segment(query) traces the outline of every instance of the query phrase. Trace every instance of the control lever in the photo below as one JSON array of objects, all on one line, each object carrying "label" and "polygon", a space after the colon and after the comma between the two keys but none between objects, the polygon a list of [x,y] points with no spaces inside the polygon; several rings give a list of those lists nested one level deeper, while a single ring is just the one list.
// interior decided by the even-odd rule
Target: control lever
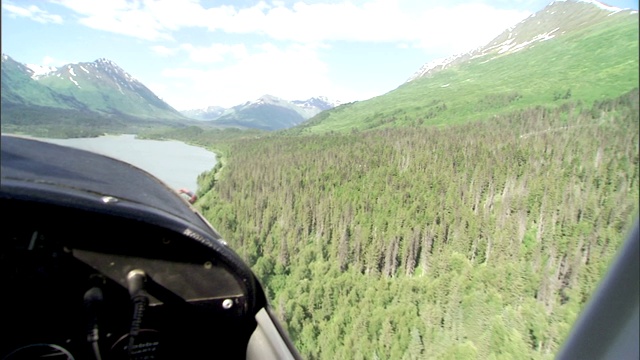
[{"label": "control lever", "polygon": [[103,299],[103,295],[102,291],[99,287],[95,286],[85,292],[84,297],[84,305],[86,309],[88,322],[87,333],[87,342],[91,345],[95,359],[97,360],[101,360],[101,355],[98,342],[99,338],[98,315],[101,310]]},{"label": "control lever", "polygon": [[149,297],[146,290],[147,274],[142,270],[136,269],[129,272],[127,276],[127,284],[130,296],[134,307],[132,321],[129,336],[129,342],[127,351],[130,358],[134,358],[135,340],[138,335],[139,335],[144,313],[149,303]]}]

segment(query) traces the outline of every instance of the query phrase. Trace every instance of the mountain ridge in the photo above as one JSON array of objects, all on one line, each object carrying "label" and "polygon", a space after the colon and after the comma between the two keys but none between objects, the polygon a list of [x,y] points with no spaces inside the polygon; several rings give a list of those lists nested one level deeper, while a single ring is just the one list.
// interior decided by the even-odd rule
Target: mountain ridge
[{"label": "mountain ridge", "polygon": [[[71,63],[56,67],[20,63],[6,54],[2,54],[2,81],[3,125],[10,124],[16,125],[21,113],[28,113],[38,118],[37,123],[49,123],[54,126],[61,120],[71,118],[84,119],[78,125],[87,125],[92,127],[97,124],[90,124],[92,113],[98,123],[105,124],[105,117],[119,119],[117,122],[126,127],[126,123],[164,119],[174,122],[189,122],[195,120],[205,120],[207,126],[224,127],[254,128],[264,130],[279,130],[297,125],[317,114],[340,103],[321,96],[303,100],[287,101],[271,95],[265,95],[256,100],[243,103],[227,109],[216,106],[179,112],[161,99],[143,84],[111,60],[103,57],[91,62]],[[55,114],[51,120],[46,120],[46,113]],[[20,119],[20,124],[24,125],[28,123]]]},{"label": "mountain ridge", "polygon": [[211,106],[207,108],[182,111],[183,115],[192,117],[198,120],[205,120],[218,125],[237,127],[247,127],[265,130],[277,130],[289,128],[297,125],[325,110],[331,109],[341,103],[337,101],[332,101],[323,96],[313,97],[309,99],[288,101],[269,94],[266,94],[255,100],[245,102],[227,109],[217,106]]},{"label": "mountain ridge", "polygon": [[27,65],[17,61],[6,54],[2,54],[2,130],[22,131],[28,129],[42,131],[46,128],[52,130],[57,134],[84,134],[88,131],[93,134],[108,131],[132,131],[132,128],[157,124],[175,126],[190,121],[157,96],[144,85],[109,59],[100,58],[92,62],[84,62],[68,64],[56,68]]},{"label": "mountain ridge", "polygon": [[[456,124],[489,118],[497,115],[537,106],[557,107],[568,101],[578,100],[586,105],[598,100],[620,96],[638,86],[638,18],[636,10],[625,10],[613,12],[585,2],[567,1],[554,3],[507,30],[483,47],[491,51],[471,59],[471,55],[449,63],[444,67],[418,76],[383,95],[326,111],[291,130],[289,134],[323,133],[334,131],[368,130],[383,127],[441,125]],[[555,37],[562,29],[555,30],[558,22],[566,23],[563,34]],[[498,53],[506,45],[510,46],[511,52]],[[518,40],[505,44],[510,35]],[[527,46],[515,47],[526,42]]]},{"label": "mountain ridge", "polygon": [[[544,8],[505,30],[487,44],[474,49],[468,52],[452,55],[427,62],[405,82],[409,82],[422,77],[427,77],[441,70],[467,62],[471,60],[489,55],[500,56],[505,55],[535,46],[539,42],[546,41],[572,31],[577,27],[595,25],[610,16],[620,12],[633,14],[637,11],[609,6],[594,0],[557,0],[550,3]],[[565,17],[551,16],[559,12]],[[569,19],[581,19],[573,22]],[[534,17],[538,21],[531,21]]]}]

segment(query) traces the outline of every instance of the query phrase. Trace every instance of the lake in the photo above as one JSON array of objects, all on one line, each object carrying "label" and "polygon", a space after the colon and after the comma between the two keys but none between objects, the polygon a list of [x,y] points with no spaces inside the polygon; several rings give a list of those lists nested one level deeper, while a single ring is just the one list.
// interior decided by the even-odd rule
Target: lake
[{"label": "lake", "polygon": [[215,165],[217,161],[215,154],[203,148],[193,146],[177,141],[164,141],[136,139],[134,135],[108,135],[94,138],[56,139],[36,138],[39,140],[86,150],[101,154],[127,162],[152,174],[174,189],[186,188],[195,192],[197,188],[197,176],[205,171],[210,171]]}]

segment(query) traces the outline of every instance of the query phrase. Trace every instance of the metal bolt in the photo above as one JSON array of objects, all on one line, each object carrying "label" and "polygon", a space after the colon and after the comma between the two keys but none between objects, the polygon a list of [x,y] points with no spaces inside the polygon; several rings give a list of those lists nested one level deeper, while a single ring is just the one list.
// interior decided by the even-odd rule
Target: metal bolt
[{"label": "metal bolt", "polygon": [[101,198],[104,203],[107,204],[117,203],[118,201],[118,199],[110,196],[104,196]]},{"label": "metal bolt", "polygon": [[228,310],[229,309],[233,306],[233,300],[231,299],[225,299],[222,304],[222,306],[223,308]]}]

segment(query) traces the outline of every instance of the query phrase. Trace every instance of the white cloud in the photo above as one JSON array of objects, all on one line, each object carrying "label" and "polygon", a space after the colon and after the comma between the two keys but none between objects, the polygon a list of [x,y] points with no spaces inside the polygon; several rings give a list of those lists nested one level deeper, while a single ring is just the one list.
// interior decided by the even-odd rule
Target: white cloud
[{"label": "white cloud", "polygon": [[[239,104],[249,99],[256,99],[265,94],[269,94],[290,100],[307,98],[321,94],[333,93],[327,76],[328,70],[326,64],[319,60],[314,46],[292,45],[281,49],[271,44],[262,44],[253,51],[249,51],[241,58],[229,65],[212,68],[180,68],[164,69],[162,76],[171,79],[171,86],[161,92],[165,99],[172,99],[170,104],[178,109],[200,108],[212,105],[219,105],[229,107]],[[181,89],[191,89],[188,95]]]},{"label": "white cloud", "polygon": [[66,7],[83,16],[79,20],[80,23],[91,28],[127,35],[146,40],[168,40],[173,39],[167,30],[171,28],[160,21],[151,9],[142,2],[136,1],[132,2],[124,0],[112,0],[108,1],[94,0],[53,0],[52,2]]},{"label": "white cloud", "polygon": [[444,7],[443,6],[410,10],[402,7],[399,1],[370,1],[358,7],[352,3],[314,4],[296,3],[292,8],[274,7],[263,13],[261,17],[254,15],[248,16],[240,10],[234,17],[233,26],[223,27],[212,25],[211,28],[231,32],[259,32],[264,33],[275,39],[301,42],[328,41],[347,41],[411,43],[421,47],[445,52],[453,48],[461,51],[484,44],[499,34],[501,30],[523,19],[531,13],[524,11],[496,9],[488,5],[475,3]]},{"label": "white cloud", "polygon": [[62,60],[53,58],[53,57],[46,55],[48,56],[44,56],[41,62],[42,65],[48,67],[57,67],[62,66],[69,63],[69,61]]},{"label": "white cloud", "polygon": [[441,7],[435,8],[420,15],[420,23],[424,24],[422,28],[422,35],[417,41],[417,46],[430,50],[437,50],[444,54],[450,54],[464,52],[486,44],[508,27],[529,16],[531,12],[512,10],[500,10],[484,4],[473,4],[464,4],[449,8]]},{"label": "white cloud", "polygon": [[228,45],[224,44],[217,44],[215,43],[207,47],[198,47],[191,44],[184,44],[180,45],[180,49],[185,51],[189,54],[189,58],[196,63],[208,63],[224,61],[227,55],[231,55],[235,60],[241,59],[247,56],[247,50],[243,44]]},{"label": "white cloud", "polygon": [[221,62],[230,58],[233,60],[238,60],[247,56],[247,50],[244,44],[238,44],[230,45],[226,44],[214,43],[208,46],[196,46],[190,43],[186,43],[175,47],[168,47],[161,45],[156,45],[151,47],[152,52],[164,57],[177,55],[181,52],[185,52],[190,60],[196,63],[212,63]]},{"label": "white cloud", "polygon": [[155,53],[159,55],[164,57],[174,55],[177,51],[179,49],[173,48],[169,48],[165,46],[159,45],[154,45],[156,46],[151,46],[150,49]]},{"label": "white cloud", "polygon": [[13,17],[25,17],[29,18],[34,21],[41,23],[54,23],[59,24],[63,23],[62,17],[58,15],[48,13],[47,11],[41,9],[37,6],[33,5],[26,7],[19,6],[8,3],[3,3],[2,8],[9,12]]},{"label": "white cloud", "polygon": [[[502,9],[476,1],[471,3],[427,1],[379,0],[362,1],[346,0],[300,1],[260,1],[251,6],[227,5],[204,6],[198,0],[50,0],[71,10],[80,23],[93,28],[157,42],[148,48],[159,56],[172,57],[173,68],[165,68],[162,74],[169,85],[153,87],[175,108],[184,109],[213,105],[232,106],[267,93],[291,100],[327,94],[346,101],[363,98],[329,83],[328,66],[319,59],[318,50],[320,46],[331,47],[342,41],[352,43],[383,43],[395,45],[398,50],[421,48],[429,56],[446,56],[466,51],[487,43],[504,29],[530,15],[528,11]],[[258,47],[250,47],[256,42],[273,41]],[[160,82],[151,78],[149,83]]]},{"label": "white cloud", "polygon": [[308,4],[300,1],[288,6],[283,2],[259,2],[253,6],[241,8],[231,5],[204,8],[195,0],[167,0],[161,1],[147,0],[132,2],[121,0],[106,1],[98,0],[54,0],[59,4],[67,7],[84,16],[79,20],[83,25],[149,40],[172,39],[175,31],[185,28],[200,28],[228,33],[243,34],[261,34],[273,39],[303,43],[339,41],[390,42],[406,43],[443,52],[455,48],[461,51],[487,42],[501,30],[519,21],[529,15],[527,11],[499,9],[485,4],[474,3],[445,6],[418,5],[401,1],[373,0],[357,5],[350,1]]}]

